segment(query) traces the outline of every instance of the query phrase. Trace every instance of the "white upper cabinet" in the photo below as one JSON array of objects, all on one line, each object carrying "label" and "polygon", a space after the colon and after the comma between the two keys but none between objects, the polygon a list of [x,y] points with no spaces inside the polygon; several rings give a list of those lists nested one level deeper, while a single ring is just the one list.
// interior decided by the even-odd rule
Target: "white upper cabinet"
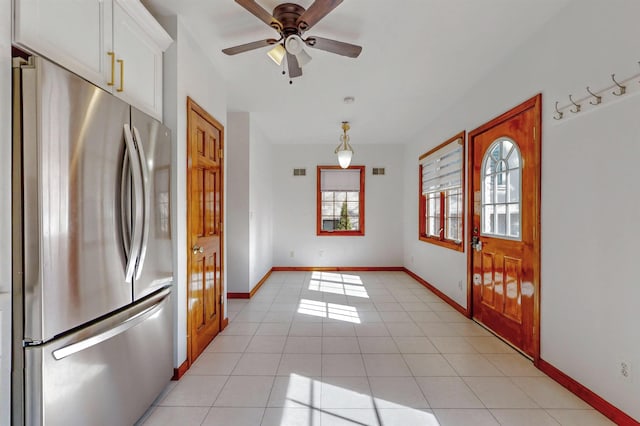
[{"label": "white upper cabinet", "polygon": [[162,114],[162,53],[172,42],[170,37],[138,0],[115,0],[113,4],[113,51],[115,55],[116,64],[115,77],[116,93],[126,101],[151,114],[161,118]]},{"label": "white upper cabinet", "polygon": [[96,0],[15,0],[14,40],[18,45],[54,61],[102,87],[108,89],[104,80],[109,64],[108,58],[104,53],[105,49],[111,49],[112,39],[112,7],[110,1]]},{"label": "white upper cabinet", "polygon": [[170,37],[138,0],[14,0],[14,42],[24,48],[56,62],[158,119],[162,119],[162,53],[172,42]]}]

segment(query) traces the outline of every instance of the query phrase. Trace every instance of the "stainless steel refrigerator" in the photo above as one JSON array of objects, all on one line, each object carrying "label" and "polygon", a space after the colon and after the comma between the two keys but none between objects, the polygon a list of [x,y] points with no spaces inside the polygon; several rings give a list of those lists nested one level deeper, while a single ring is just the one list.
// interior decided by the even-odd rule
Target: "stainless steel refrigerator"
[{"label": "stainless steel refrigerator", "polygon": [[173,368],[173,345],[171,291],[173,283],[170,207],[170,134],[162,124],[68,71],[41,58],[30,57],[28,61],[14,59],[13,188],[13,323],[12,416],[14,424],[41,425],[131,425],[141,416],[170,380]]}]

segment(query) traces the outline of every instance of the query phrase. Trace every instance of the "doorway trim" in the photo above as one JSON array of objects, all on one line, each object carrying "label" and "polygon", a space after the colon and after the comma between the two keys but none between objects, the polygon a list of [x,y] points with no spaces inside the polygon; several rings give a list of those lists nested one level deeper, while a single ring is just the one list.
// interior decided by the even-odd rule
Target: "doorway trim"
[{"label": "doorway trim", "polygon": [[538,366],[540,359],[540,333],[541,259],[540,254],[541,238],[541,111],[542,94],[538,94],[468,133],[467,184],[467,217],[469,233],[467,240],[467,302],[469,319],[474,317],[472,267],[473,248],[471,244],[471,230],[473,221],[474,203],[474,197],[472,191],[474,150],[475,148],[474,137],[508,120],[529,109],[534,109],[534,127],[533,136],[534,152],[533,159],[527,159],[528,162],[534,161],[529,165],[535,169],[537,178],[534,183],[534,193],[532,199],[535,205],[533,227],[533,249],[534,257],[533,261],[536,266],[533,271],[534,298],[533,317],[533,357],[534,365]]}]

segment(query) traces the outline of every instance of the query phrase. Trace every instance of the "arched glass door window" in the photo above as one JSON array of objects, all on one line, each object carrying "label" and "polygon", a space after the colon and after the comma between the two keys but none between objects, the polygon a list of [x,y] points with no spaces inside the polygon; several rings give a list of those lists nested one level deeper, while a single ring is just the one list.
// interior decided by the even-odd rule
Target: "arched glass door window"
[{"label": "arched glass door window", "polygon": [[517,145],[513,140],[503,137],[492,143],[484,154],[482,165],[482,208],[481,231],[483,235],[512,239],[521,239],[521,170],[522,164],[520,151]]}]

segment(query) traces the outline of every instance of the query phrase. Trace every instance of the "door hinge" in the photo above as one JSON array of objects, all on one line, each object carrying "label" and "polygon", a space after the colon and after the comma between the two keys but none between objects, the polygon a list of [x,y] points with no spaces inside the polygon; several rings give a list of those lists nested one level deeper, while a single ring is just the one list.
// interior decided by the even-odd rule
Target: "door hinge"
[{"label": "door hinge", "polygon": [[224,295],[221,295],[220,298],[220,305],[224,305]]},{"label": "door hinge", "polygon": [[224,158],[224,153],[223,149],[219,149],[219,158],[222,159]]}]

